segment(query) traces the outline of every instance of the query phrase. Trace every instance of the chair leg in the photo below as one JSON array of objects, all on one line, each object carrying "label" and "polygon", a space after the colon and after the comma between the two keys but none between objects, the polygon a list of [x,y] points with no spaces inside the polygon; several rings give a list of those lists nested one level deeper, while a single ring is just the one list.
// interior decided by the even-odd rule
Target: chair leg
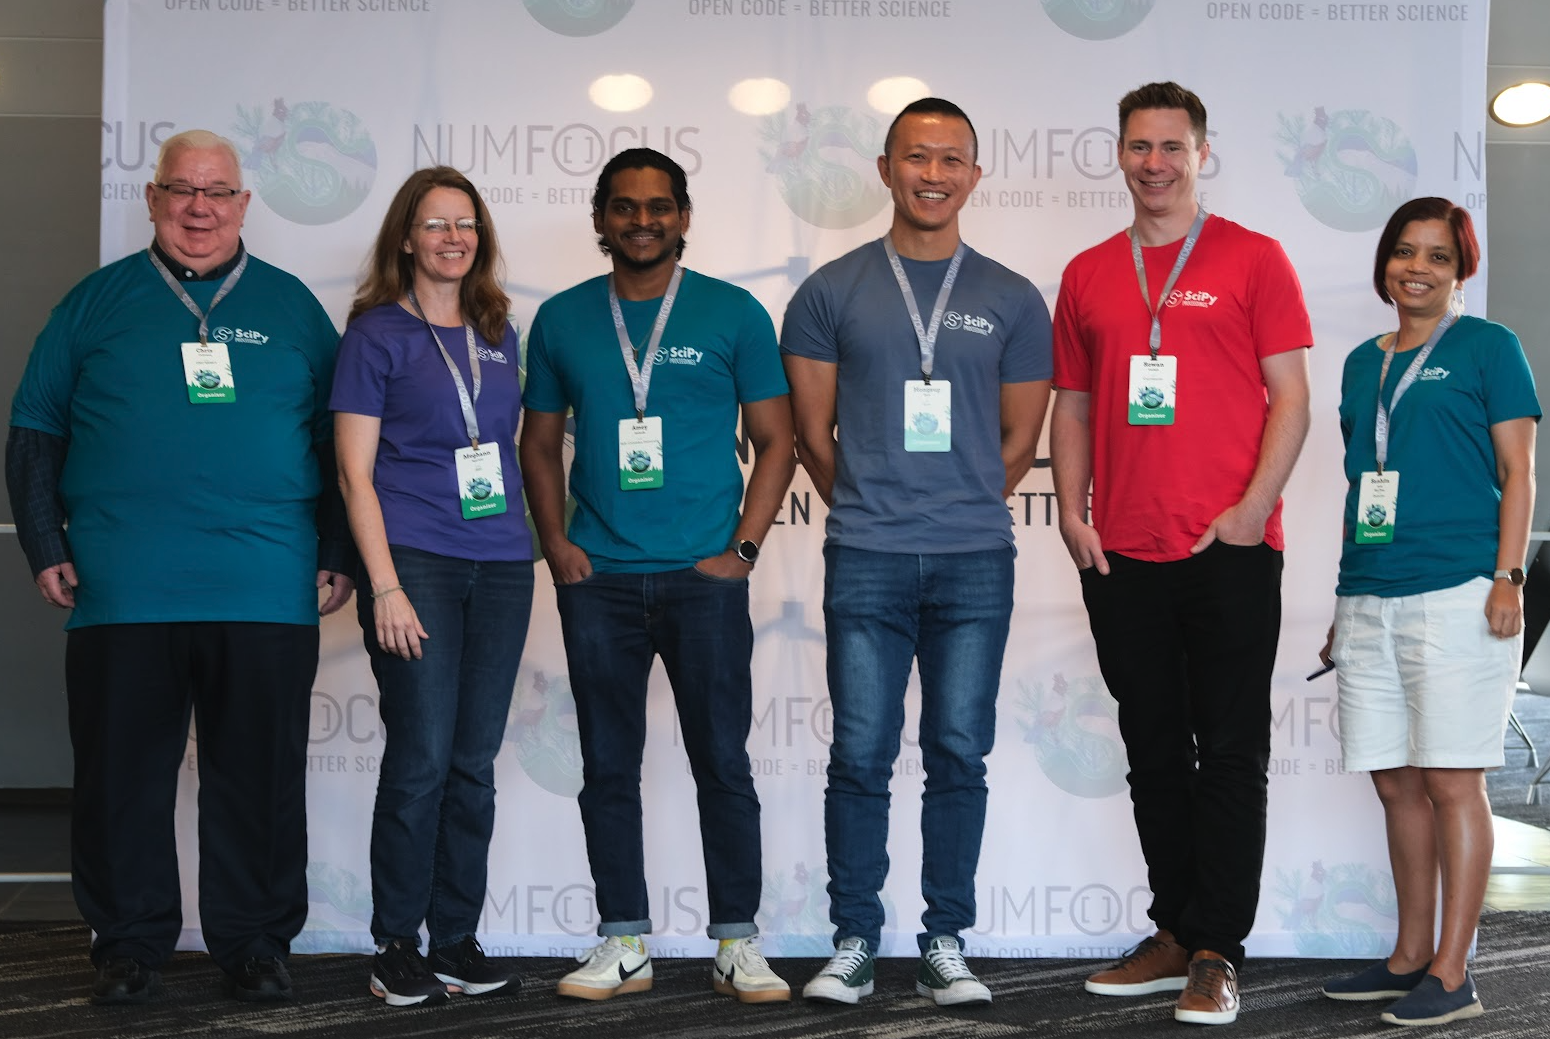
[{"label": "chair leg", "polygon": [[1528,768],[1538,768],[1540,764],[1535,745],[1514,711],[1509,713],[1509,724],[1512,729],[1522,740],[1529,754]]},{"label": "chair leg", "polygon": [[1550,773],[1550,762],[1541,767],[1528,784],[1524,804],[1529,805],[1538,804],[1539,786]]}]

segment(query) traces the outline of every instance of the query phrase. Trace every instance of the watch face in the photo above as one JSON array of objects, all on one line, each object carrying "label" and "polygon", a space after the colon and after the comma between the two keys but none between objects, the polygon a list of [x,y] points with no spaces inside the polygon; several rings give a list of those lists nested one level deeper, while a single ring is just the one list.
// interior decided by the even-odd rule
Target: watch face
[{"label": "watch face", "polygon": [[759,554],[759,547],[756,543],[749,540],[739,540],[735,547],[736,553],[741,560],[751,565],[755,563]]}]

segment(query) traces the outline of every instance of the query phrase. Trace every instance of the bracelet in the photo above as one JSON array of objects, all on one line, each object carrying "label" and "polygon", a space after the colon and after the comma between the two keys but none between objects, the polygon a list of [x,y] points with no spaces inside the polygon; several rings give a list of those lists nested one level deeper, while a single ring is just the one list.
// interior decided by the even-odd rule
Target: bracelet
[{"label": "bracelet", "polygon": [[397,585],[378,591],[371,592],[372,599],[375,600],[394,592],[403,591],[403,585]]}]

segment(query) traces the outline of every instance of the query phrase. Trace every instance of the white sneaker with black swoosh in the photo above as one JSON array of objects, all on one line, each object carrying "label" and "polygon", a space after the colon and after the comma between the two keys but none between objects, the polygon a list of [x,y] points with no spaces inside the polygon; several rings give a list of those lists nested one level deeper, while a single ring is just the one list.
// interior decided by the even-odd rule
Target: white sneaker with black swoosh
[{"label": "white sneaker with black swoosh", "polygon": [[608,937],[587,953],[576,958],[584,965],[562,977],[557,986],[557,995],[590,1000],[605,1000],[617,995],[643,991],[651,989],[653,975],[651,961],[642,938],[637,935]]},{"label": "white sneaker with black swoosh", "polygon": [[713,966],[713,987],[716,992],[734,997],[741,1002],[750,1003],[773,1001],[786,1001],[790,999],[790,986],[775,973],[763,955],[757,935],[733,940],[725,940],[719,943]]}]

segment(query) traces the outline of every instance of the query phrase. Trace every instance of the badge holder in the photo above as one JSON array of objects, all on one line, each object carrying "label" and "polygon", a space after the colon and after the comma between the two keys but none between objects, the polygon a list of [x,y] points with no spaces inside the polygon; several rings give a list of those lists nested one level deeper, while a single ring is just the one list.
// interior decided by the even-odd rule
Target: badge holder
[{"label": "badge holder", "polygon": [[504,514],[507,510],[507,501],[504,489],[503,473],[498,447],[487,446],[467,447],[455,451],[456,472],[462,516],[466,520]]},{"label": "badge holder", "polygon": [[217,342],[189,342],[181,344],[186,386],[189,402],[197,404],[233,403],[237,399],[227,344]]},{"label": "badge holder", "polygon": [[1396,520],[1399,473],[1392,469],[1381,473],[1371,472],[1362,473],[1359,487],[1354,538],[1356,544],[1385,544],[1393,542]]},{"label": "badge holder", "polygon": [[1177,370],[1177,356],[1164,355],[1153,358],[1148,355],[1135,355],[1130,358],[1128,409],[1128,422],[1132,425],[1150,426],[1157,425],[1172,425],[1175,421]]},{"label": "badge holder", "polygon": [[657,489],[664,485],[664,473],[662,420],[660,416],[646,416],[640,419],[626,419],[619,422],[619,461],[620,489],[626,491]]},{"label": "badge holder", "polygon": [[922,380],[909,380],[905,382],[904,406],[904,444],[906,452],[947,452],[951,450],[951,383],[945,379],[928,382]]}]

